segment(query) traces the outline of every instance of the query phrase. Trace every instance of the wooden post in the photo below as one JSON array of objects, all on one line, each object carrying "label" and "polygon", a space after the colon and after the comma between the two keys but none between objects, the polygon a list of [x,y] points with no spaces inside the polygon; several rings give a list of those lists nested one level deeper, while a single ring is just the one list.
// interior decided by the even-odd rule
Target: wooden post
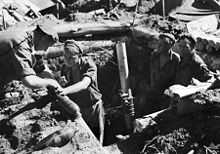
[{"label": "wooden post", "polygon": [[136,18],[139,5],[139,1],[141,0],[138,0],[136,4],[135,11],[133,18],[133,20],[131,24],[132,27],[135,23],[135,20]]},{"label": "wooden post", "polygon": [[2,19],[3,29],[6,30],[6,25],[4,13],[4,10],[2,10]]},{"label": "wooden post", "polygon": [[61,18],[60,17],[59,15],[60,11],[60,3],[58,2],[56,2],[56,12],[57,10],[56,15],[57,19]]}]

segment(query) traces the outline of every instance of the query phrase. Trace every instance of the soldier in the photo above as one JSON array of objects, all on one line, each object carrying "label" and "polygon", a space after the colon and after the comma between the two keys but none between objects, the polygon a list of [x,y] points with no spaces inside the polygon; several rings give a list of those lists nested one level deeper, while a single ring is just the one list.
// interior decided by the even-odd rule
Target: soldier
[{"label": "soldier", "polygon": [[88,56],[83,55],[83,52],[80,46],[73,40],[67,40],[64,45],[64,61],[66,66],[63,74],[66,78],[68,82],[66,87],[59,93],[62,95],[67,95],[74,101],[79,105],[82,115],[84,119],[90,127],[94,133],[99,139],[102,145],[104,134],[104,111],[102,99],[101,100],[102,96],[98,88],[97,81],[97,69],[96,65],[92,59]]},{"label": "soldier", "polygon": [[[180,62],[177,68],[176,74],[174,80],[174,84],[165,91],[165,94],[168,94],[174,100],[178,100],[180,99],[173,94],[180,94],[180,96],[182,91],[184,93],[179,97],[183,98],[185,98],[181,100],[186,102],[185,104],[183,101],[182,105],[178,106],[178,114],[185,114],[196,111],[202,110],[205,109],[198,106],[198,107],[190,105],[187,101],[190,102],[187,98],[186,96],[188,96],[205,89],[209,88],[213,88],[216,86],[220,87],[219,86],[219,80],[216,80],[216,76],[217,74],[209,70],[208,67],[202,59],[196,52],[195,47],[196,42],[192,36],[188,34],[185,34],[181,35],[172,48],[172,50],[180,55]],[[173,104],[175,108],[176,105],[171,103],[171,107]]]},{"label": "soldier", "polygon": [[169,102],[164,98],[163,93],[165,89],[174,84],[175,75],[177,70],[177,67],[180,61],[180,59],[179,55],[171,50],[170,50],[175,41],[175,37],[172,34],[164,33],[159,34],[158,43],[156,50],[151,53],[150,60],[150,75],[149,73],[150,79],[149,85],[146,89],[145,93],[142,94],[141,99],[141,103],[135,107],[137,112],[136,116],[142,116],[149,113],[153,111],[156,111],[162,108],[166,108],[167,107]]},{"label": "soldier", "polygon": [[171,85],[174,84],[173,82],[173,78],[174,80],[177,69],[177,67],[180,61],[180,59],[179,55],[171,50],[170,50],[172,46],[175,42],[175,38],[172,34],[164,33],[159,35],[158,47],[156,51],[152,53],[151,57],[150,72],[150,86],[154,91],[158,91],[160,93],[162,92]]},{"label": "soldier", "polygon": [[194,78],[202,82],[205,82],[210,79],[211,81],[213,78],[213,72],[209,70],[207,66],[200,56],[196,53],[195,46],[196,42],[192,36],[188,34],[184,34],[180,36],[180,38],[176,42],[172,48],[172,50],[180,55],[180,60],[181,60],[177,70],[175,78],[175,82],[176,84],[180,84],[186,86],[190,84],[191,84],[193,78]]},{"label": "soldier", "polygon": [[144,115],[150,113],[148,112],[156,111],[160,109],[165,108],[167,107],[169,102],[166,99],[163,95],[163,91],[169,87],[170,86],[174,84],[174,80],[177,69],[177,67],[180,61],[180,56],[171,50],[170,50],[175,41],[175,37],[171,34],[165,33],[161,33],[159,36],[158,45],[155,51],[151,53],[150,62],[150,81],[149,88],[147,88],[145,95],[142,96],[143,103],[143,106],[137,106],[136,109],[140,108],[139,111],[140,115]]},{"label": "soldier", "polygon": [[13,80],[22,80],[23,84],[30,88],[42,88],[46,87],[51,86],[55,88],[61,88],[57,81],[50,79],[44,79],[37,76],[33,68],[35,61],[34,54],[33,56],[34,51],[45,50],[54,43],[58,40],[58,36],[49,26],[43,25],[38,24],[37,26],[30,27],[26,30],[17,28],[12,29],[12,28],[5,31],[0,31],[0,67],[1,65],[0,74],[0,83],[1,87]]},{"label": "soldier", "polygon": [[[151,88],[158,90],[162,92],[167,88],[172,85],[175,84],[180,84],[186,86],[190,84],[193,78],[197,79],[200,81],[204,82],[210,79],[212,79],[214,73],[208,69],[207,65],[205,63],[200,56],[196,53],[195,48],[195,44],[196,44],[195,40],[191,36],[187,34],[182,34],[176,42],[172,41],[173,43],[160,43],[160,42],[164,42],[162,38],[159,40],[159,46],[157,52],[152,56],[151,71]],[[159,36],[161,37],[162,36],[165,40],[171,35],[166,35],[166,39],[164,35],[165,34],[163,34]]]}]

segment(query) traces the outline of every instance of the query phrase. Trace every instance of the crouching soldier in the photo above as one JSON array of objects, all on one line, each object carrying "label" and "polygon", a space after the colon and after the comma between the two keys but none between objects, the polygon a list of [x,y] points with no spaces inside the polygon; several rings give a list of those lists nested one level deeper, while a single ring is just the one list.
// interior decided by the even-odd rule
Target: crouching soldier
[{"label": "crouching soldier", "polygon": [[[188,34],[184,34],[179,37],[179,38],[175,43],[172,48],[173,52],[176,52],[180,57],[180,63],[178,64],[174,80],[174,84],[164,92],[173,97],[178,94],[180,98],[185,101],[185,102],[178,106],[178,114],[184,114],[192,112],[194,112],[198,109],[200,109],[199,105],[195,107],[195,103],[191,105],[187,101],[187,96],[189,96],[201,91],[205,91],[213,85],[214,87],[218,82],[218,80],[215,84],[215,75],[218,75],[217,74],[211,71],[200,56],[197,53],[195,47],[196,42],[192,36]],[[178,97],[173,100],[177,99],[180,99]]]},{"label": "crouching soldier", "polygon": [[67,83],[67,87],[63,88],[60,92],[61,95],[67,95],[75,102],[79,105],[82,115],[84,119],[87,123],[95,135],[100,140],[101,144],[103,143],[104,127],[104,112],[103,103],[101,99],[102,96],[98,88],[97,81],[97,68],[94,62],[90,57],[83,55],[83,52],[80,46],[73,40],[67,40],[64,45],[64,56],[65,68],[62,74],[66,77]]},{"label": "crouching soldier", "polygon": [[180,55],[180,63],[176,72],[175,81],[176,84],[181,84],[185,86],[191,84],[192,80],[192,78],[199,80],[201,82],[213,81],[213,75],[214,73],[208,69],[208,67],[203,60],[197,53],[195,47],[196,42],[194,38],[191,35],[187,34],[182,34],[178,40],[177,40],[172,48],[172,50]]},{"label": "crouching soldier", "polygon": [[39,25],[31,27],[24,29],[20,29],[18,28],[14,29],[10,29],[0,32],[0,88],[9,82],[13,80],[21,80],[27,87],[32,88],[44,88],[50,86],[56,88],[61,88],[57,81],[52,79],[45,79],[37,76],[33,68],[35,61],[34,55],[34,51],[46,51],[48,47],[54,44],[58,39],[58,35],[49,26],[45,25]]}]

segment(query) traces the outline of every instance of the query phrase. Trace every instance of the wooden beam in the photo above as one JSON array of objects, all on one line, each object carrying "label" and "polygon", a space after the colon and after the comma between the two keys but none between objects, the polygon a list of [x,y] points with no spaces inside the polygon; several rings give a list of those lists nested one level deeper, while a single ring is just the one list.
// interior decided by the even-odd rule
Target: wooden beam
[{"label": "wooden beam", "polygon": [[119,35],[124,35],[130,31],[130,25],[126,23],[125,24],[118,22],[113,22],[107,21],[109,22],[101,23],[87,23],[85,24],[65,23],[55,25],[54,30],[58,32],[59,37],[64,38],[71,38],[86,37],[90,37],[98,35],[105,35],[105,38],[107,34],[116,35],[121,36]]},{"label": "wooden beam", "polygon": [[156,124],[156,122],[154,121],[157,117],[158,118],[162,117],[167,114],[168,115],[172,113],[173,113],[173,109],[171,108],[166,108],[168,109],[164,109],[151,114],[145,116],[141,118],[135,119],[134,130],[135,132],[139,132],[139,133],[143,131],[148,128],[148,127]]}]

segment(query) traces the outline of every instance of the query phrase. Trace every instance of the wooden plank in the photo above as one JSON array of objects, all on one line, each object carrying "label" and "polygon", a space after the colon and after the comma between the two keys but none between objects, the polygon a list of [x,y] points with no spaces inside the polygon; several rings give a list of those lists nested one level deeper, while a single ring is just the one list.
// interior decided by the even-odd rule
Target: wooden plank
[{"label": "wooden plank", "polygon": [[166,91],[165,89],[165,94],[172,97],[173,96],[175,95],[179,97],[180,98],[182,98],[195,94],[196,92],[203,91],[207,90],[212,84],[213,83],[203,83],[199,85],[191,85],[185,86],[177,84],[169,87]]}]

